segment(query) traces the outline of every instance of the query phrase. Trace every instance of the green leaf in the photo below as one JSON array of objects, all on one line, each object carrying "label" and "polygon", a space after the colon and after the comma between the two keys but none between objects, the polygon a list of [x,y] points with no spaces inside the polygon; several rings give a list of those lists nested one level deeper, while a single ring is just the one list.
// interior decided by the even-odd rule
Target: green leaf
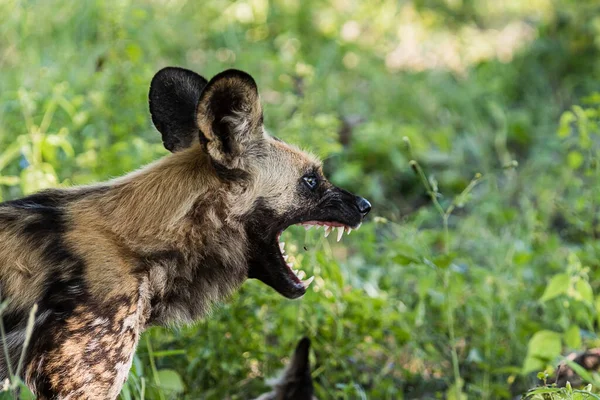
[{"label": "green leaf", "polygon": [[570,277],[566,274],[562,273],[554,276],[546,287],[545,291],[539,301],[545,302],[568,292],[570,285]]},{"label": "green leaf", "polygon": [[528,344],[528,354],[544,359],[551,360],[560,354],[561,350],[561,335],[557,332],[546,330],[541,330],[543,331],[536,332],[530,340]]},{"label": "green leaf", "polygon": [[129,58],[133,63],[137,63],[140,59],[143,53],[141,47],[134,43],[132,43],[126,46],[126,53]]},{"label": "green leaf", "polygon": [[594,300],[593,291],[588,281],[581,279],[575,283],[575,290],[577,294],[578,299],[593,305]]},{"label": "green leaf", "polygon": [[539,388],[533,389],[528,392],[528,397],[529,395],[538,394],[542,394],[559,393],[563,391],[563,389],[561,388],[547,388],[543,387],[545,388]]},{"label": "green leaf", "polygon": [[575,121],[576,119],[575,115],[570,111],[566,111],[561,115],[560,120],[558,132],[558,137],[563,138],[567,137],[570,135],[571,127],[571,123]]},{"label": "green leaf", "polygon": [[50,164],[43,163],[39,165],[30,165],[21,172],[21,186],[23,193],[28,194],[33,193],[48,188],[57,186],[58,181],[56,173]]},{"label": "green leaf", "polygon": [[412,254],[405,252],[398,251],[395,256],[393,256],[392,260],[396,263],[400,265],[407,265],[411,263],[420,263],[423,261],[416,254]]},{"label": "green leaf", "polygon": [[433,259],[433,263],[439,268],[443,269],[447,269],[449,266],[455,259],[457,255],[455,252],[451,252],[447,254],[443,254],[438,256]]},{"label": "green leaf", "polygon": [[580,152],[576,151],[573,150],[568,153],[567,158],[567,163],[570,168],[574,170],[580,168],[584,161],[584,157],[583,156]]},{"label": "green leaf", "polygon": [[579,326],[573,325],[565,332],[563,337],[565,342],[566,346],[572,349],[579,349],[581,346],[581,336]]},{"label": "green leaf", "polygon": [[550,361],[559,356],[562,348],[561,341],[561,334],[547,330],[543,330],[535,333],[528,343],[527,355],[524,362],[523,373],[526,374],[538,370],[543,369],[545,362]]},{"label": "green leaf", "polygon": [[170,369],[163,369],[158,371],[158,378],[160,382],[160,386],[163,390],[172,392],[177,393],[182,393],[185,389],[183,381],[179,374],[175,371]]},{"label": "green leaf", "polygon": [[19,184],[20,180],[20,178],[16,176],[0,176],[0,185],[10,186],[14,186]]},{"label": "green leaf", "polygon": [[30,390],[25,384],[21,382],[19,386],[19,399],[22,400],[33,400],[36,398],[32,392]]}]

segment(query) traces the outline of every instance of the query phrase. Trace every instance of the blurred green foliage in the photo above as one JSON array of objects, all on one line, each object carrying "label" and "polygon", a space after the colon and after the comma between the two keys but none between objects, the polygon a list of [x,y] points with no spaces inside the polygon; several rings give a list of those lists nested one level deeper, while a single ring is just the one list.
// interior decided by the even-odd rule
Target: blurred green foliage
[{"label": "blurred green foliage", "polygon": [[[148,330],[140,344],[122,399],[248,399],[266,390],[266,379],[275,375],[302,334],[313,338],[316,392],[320,399],[436,399],[510,399],[539,383],[535,372],[552,369],[567,352],[600,345],[600,308],[600,184],[598,152],[600,141],[600,6],[595,0],[415,0],[337,1],[307,0],[154,0],[143,2],[124,0],[2,0],[0,10],[0,197],[8,200],[46,187],[88,183],[121,175],[166,154],[148,116],[146,95],[151,76],[166,64],[184,66],[209,77],[229,66],[245,70],[257,79],[265,106],[266,125],[273,134],[322,155],[332,181],[373,200],[373,217],[341,244],[293,227],[284,234],[303,270],[317,277],[309,293],[300,301],[287,301],[259,282],[249,281],[238,294],[193,327]],[[565,389],[553,389],[560,398],[586,398]],[[426,179],[415,175],[409,162],[414,158]],[[477,173],[483,174],[477,185],[463,193]]]}]

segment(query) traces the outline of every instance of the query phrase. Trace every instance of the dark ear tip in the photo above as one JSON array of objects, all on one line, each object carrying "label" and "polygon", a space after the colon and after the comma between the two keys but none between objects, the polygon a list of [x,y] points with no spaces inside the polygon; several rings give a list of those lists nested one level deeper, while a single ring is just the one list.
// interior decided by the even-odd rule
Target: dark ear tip
[{"label": "dark ear tip", "polygon": [[151,81],[150,85],[149,96],[151,96],[155,88],[160,84],[165,85],[167,81],[174,82],[180,79],[189,79],[193,75],[193,79],[198,81],[198,84],[202,86],[200,89],[205,86],[208,82],[206,79],[192,71],[184,68],[178,67],[168,66],[161,69],[155,73]]},{"label": "dark ear tip", "polygon": [[156,88],[158,84],[163,83],[164,77],[168,75],[173,75],[177,73],[178,68],[176,67],[164,67],[155,73],[152,79],[150,84],[149,95],[151,98],[153,92]]},{"label": "dark ear tip", "polygon": [[305,336],[305,337],[302,338],[299,342],[299,344],[303,344],[309,346],[310,346],[311,342],[309,338]]},{"label": "dark ear tip", "polygon": [[167,66],[162,68],[154,74],[152,81],[154,81],[158,78],[156,77],[160,78],[163,75],[180,71],[182,69],[178,67]]},{"label": "dark ear tip", "polygon": [[185,74],[194,71],[191,71],[187,69],[179,67],[172,66],[168,66],[162,68],[155,73],[153,80],[157,77],[161,77],[162,75],[169,74]]},{"label": "dark ear tip", "polygon": [[296,349],[297,352],[308,352],[309,348],[310,348],[311,342],[309,338],[307,337],[303,337],[298,343]]}]

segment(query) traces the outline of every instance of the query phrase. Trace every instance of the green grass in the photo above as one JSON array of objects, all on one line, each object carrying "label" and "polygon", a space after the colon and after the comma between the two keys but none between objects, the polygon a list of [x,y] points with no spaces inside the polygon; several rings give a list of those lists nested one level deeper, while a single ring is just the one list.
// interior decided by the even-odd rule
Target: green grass
[{"label": "green grass", "polygon": [[[340,244],[315,232],[292,228],[285,234],[304,270],[317,276],[312,289],[299,301],[287,301],[262,284],[251,280],[232,299],[194,326],[173,329],[153,328],[142,339],[123,398],[247,399],[266,391],[266,379],[277,374],[301,335],[313,338],[316,392],[319,399],[462,399],[510,399],[540,384],[535,373],[552,368],[569,352],[599,345],[600,277],[600,179],[598,168],[600,105],[600,10],[593,0],[551,0],[496,2],[460,0],[329,2],[314,0],[185,1],[5,1],[0,2],[0,187],[0,198],[7,200],[47,187],[96,182],[128,172],[167,153],[151,125],[147,105],[147,87],[155,71],[166,65],[185,66],[209,77],[230,66],[248,71],[257,80],[265,106],[266,126],[275,135],[316,152],[326,160],[326,170],[334,182],[366,197],[374,203],[371,219]],[[533,393],[531,398],[585,398],[564,389],[552,389],[555,393]],[[591,373],[587,380],[596,387],[597,376]]]}]

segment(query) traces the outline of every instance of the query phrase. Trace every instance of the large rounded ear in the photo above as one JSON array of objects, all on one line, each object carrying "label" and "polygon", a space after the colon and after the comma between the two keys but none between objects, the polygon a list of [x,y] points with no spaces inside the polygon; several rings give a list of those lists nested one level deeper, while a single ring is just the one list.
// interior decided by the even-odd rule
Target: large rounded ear
[{"label": "large rounded ear", "polygon": [[232,69],[223,72],[212,78],[204,89],[200,98],[197,111],[198,125],[207,142],[207,149],[210,155],[217,161],[227,166],[231,165],[234,160],[242,154],[249,143],[262,135],[263,114],[256,83],[250,75],[241,71]]},{"label": "large rounded ear", "polygon": [[199,139],[199,130],[196,117],[197,106],[203,89],[207,83],[206,79],[192,71],[175,67],[168,67],[159,71],[152,79],[149,92],[149,103],[152,120],[157,130],[161,133],[164,146],[168,151],[175,152],[187,148]]}]

